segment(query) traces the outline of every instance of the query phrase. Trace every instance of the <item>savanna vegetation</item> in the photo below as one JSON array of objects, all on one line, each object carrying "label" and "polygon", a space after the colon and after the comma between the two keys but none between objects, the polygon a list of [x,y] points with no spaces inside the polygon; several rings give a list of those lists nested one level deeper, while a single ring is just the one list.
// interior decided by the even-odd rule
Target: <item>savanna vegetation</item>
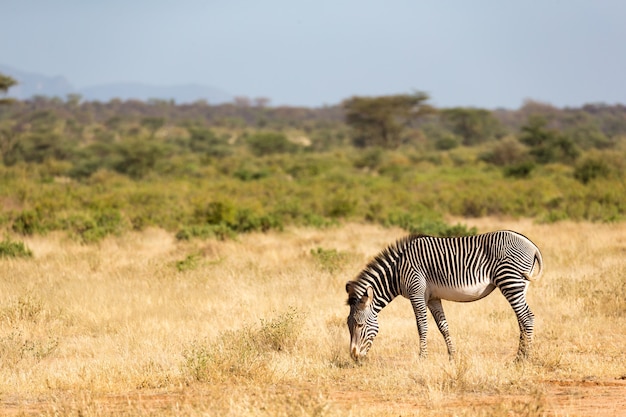
[{"label": "savanna vegetation", "polygon": [[[55,415],[467,415],[613,415],[624,407],[625,376],[624,230],[626,207],[626,106],[594,104],[570,110],[530,101],[517,110],[433,107],[423,92],[383,97],[353,97],[336,106],[313,109],[269,106],[268,100],[239,98],[230,104],[121,101],[85,102],[78,96],[0,102],[0,403],[0,413]],[[498,228],[514,229],[529,236],[543,251],[547,269],[542,280],[531,285],[529,302],[537,317],[536,354],[526,363],[512,364],[518,330],[514,315],[499,293],[477,303],[444,306],[461,356],[454,362],[447,361],[444,344],[436,330],[430,332],[431,358],[419,361],[416,349],[417,332],[408,303],[396,302],[381,314],[381,331],[367,362],[360,367],[349,360],[344,286],[380,249],[408,232],[447,236],[484,232]],[[0,94],[15,82],[0,76]],[[594,396],[605,396],[606,402],[588,402]]]},{"label": "savanna vegetation", "polygon": [[406,234],[401,228],[351,222],[325,229],[288,226],[283,232],[251,232],[236,239],[180,240],[159,228],[106,237],[96,245],[83,245],[58,232],[23,238],[33,256],[0,257],[3,274],[0,285],[0,414],[16,415],[253,416],[611,416],[621,415],[626,406],[626,334],[625,275],[626,223],[608,224],[565,222],[541,224],[527,220],[482,219],[467,219],[467,226],[482,231],[511,227],[532,238],[543,250],[546,273],[529,287],[529,303],[536,316],[535,352],[523,363],[514,362],[519,333],[513,312],[499,291],[475,303],[444,303],[458,357],[450,363],[442,337],[429,317],[429,358],[419,359],[416,323],[409,301],[399,298],[381,312],[379,334],[366,360],[357,365],[350,357],[345,286],[385,245]]},{"label": "savanna vegetation", "polygon": [[592,105],[577,109],[560,109],[530,101],[518,110],[488,110],[468,108],[435,109],[423,92],[385,97],[354,97],[337,106],[315,109],[266,106],[269,101],[238,99],[233,104],[211,105],[204,102],[178,105],[169,101],[82,102],[78,95],[63,99],[42,97],[0,105],[0,229],[25,236],[62,230],[86,243],[131,230],[159,227],[176,234],[181,239],[216,237],[223,238],[252,231],[280,230],[289,225],[323,227],[343,221],[360,221],[388,226],[397,225],[416,233],[449,234],[472,231],[446,224],[445,216],[471,217],[494,216],[529,217],[545,223],[568,219],[608,222],[623,220],[626,207],[626,108],[622,106]]}]

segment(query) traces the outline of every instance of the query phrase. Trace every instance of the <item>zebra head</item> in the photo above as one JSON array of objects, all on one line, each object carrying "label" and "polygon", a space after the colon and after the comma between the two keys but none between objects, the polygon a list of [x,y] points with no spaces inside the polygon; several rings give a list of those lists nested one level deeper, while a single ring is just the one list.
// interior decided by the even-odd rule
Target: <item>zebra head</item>
[{"label": "zebra head", "polygon": [[350,348],[351,357],[356,361],[367,354],[379,329],[377,315],[373,308],[373,288],[369,285],[363,290],[356,282],[351,281],[346,284],[346,291],[348,294],[348,304],[350,307],[350,312],[347,321],[351,339]]}]

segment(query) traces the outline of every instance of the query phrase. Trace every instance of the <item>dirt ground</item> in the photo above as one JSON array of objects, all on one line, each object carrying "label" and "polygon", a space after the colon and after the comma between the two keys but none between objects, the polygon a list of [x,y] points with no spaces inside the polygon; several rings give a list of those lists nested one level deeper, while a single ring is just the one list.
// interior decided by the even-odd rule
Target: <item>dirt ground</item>
[{"label": "dirt ground", "polygon": [[[626,380],[591,380],[585,381],[562,380],[558,381],[545,381],[537,386],[532,395],[508,395],[466,394],[430,403],[414,401],[407,397],[389,397],[368,393],[339,390],[327,394],[330,415],[354,414],[355,410],[367,410],[367,415],[442,415],[446,416],[493,415],[524,416],[578,416],[613,417],[626,416]],[[201,386],[176,392],[135,392],[124,395],[96,397],[60,398],[22,401],[5,397],[0,400],[0,414],[9,416],[32,415],[172,415],[203,414],[201,410],[211,411],[211,401],[216,397],[215,386],[203,391]],[[300,386],[288,388],[293,390],[295,399],[307,395],[308,387],[313,391],[313,387]],[[267,411],[260,409],[258,414],[267,415]]]}]

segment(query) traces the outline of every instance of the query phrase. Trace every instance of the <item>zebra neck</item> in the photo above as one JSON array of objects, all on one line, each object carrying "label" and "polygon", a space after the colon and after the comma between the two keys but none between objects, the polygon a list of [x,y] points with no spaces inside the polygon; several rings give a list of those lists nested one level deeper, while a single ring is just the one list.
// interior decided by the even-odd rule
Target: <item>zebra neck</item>
[{"label": "zebra neck", "polygon": [[400,294],[400,289],[397,270],[398,256],[392,256],[392,253],[386,253],[385,256],[380,256],[376,258],[374,262],[370,263],[365,270],[362,271],[360,282],[365,287],[370,286],[374,289],[373,309],[378,312],[388,305],[394,298]]},{"label": "zebra neck", "polygon": [[400,291],[397,283],[395,279],[395,273],[394,276],[388,276],[380,277],[383,279],[369,283],[374,289],[373,309],[378,312],[388,305],[391,301],[399,295]]}]

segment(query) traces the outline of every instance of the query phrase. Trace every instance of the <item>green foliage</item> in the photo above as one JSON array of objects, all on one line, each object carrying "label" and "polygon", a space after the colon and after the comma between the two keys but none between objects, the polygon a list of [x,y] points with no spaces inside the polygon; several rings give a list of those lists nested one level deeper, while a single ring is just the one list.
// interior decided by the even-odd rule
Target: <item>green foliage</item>
[{"label": "green foliage", "polygon": [[548,122],[545,118],[537,116],[530,117],[526,125],[522,126],[522,132],[520,135],[519,140],[530,147],[530,153],[538,163],[544,164],[552,162],[560,162],[571,163],[575,161],[580,153],[577,147],[569,137],[558,131],[547,127]]},{"label": "green foliage", "polygon": [[408,213],[393,213],[388,218],[386,223],[389,225],[398,226],[406,230],[411,234],[426,235],[430,236],[445,237],[467,236],[477,234],[477,229],[474,227],[470,228],[462,224],[450,225],[441,220],[435,218],[425,217],[421,215],[412,215]]},{"label": "green foliage", "polygon": [[226,225],[222,224],[217,225],[195,225],[187,226],[178,231],[175,236],[177,240],[182,240],[186,241],[195,238],[205,239],[214,238],[221,240],[232,239],[236,237],[236,233]]},{"label": "green foliage", "polygon": [[188,240],[192,238],[211,238],[215,237],[220,239],[233,238],[237,233],[264,232],[272,229],[277,230],[281,230],[283,226],[282,221],[278,216],[271,214],[264,213],[260,210],[249,207],[237,207],[228,200],[218,200],[209,202],[206,206],[200,206],[195,209],[193,216],[193,224],[182,229],[176,235],[177,239],[182,240]]},{"label": "green foliage", "polygon": [[14,232],[19,233],[23,235],[32,235],[37,233],[40,234],[45,233],[47,229],[44,224],[41,214],[41,210],[24,210],[17,216],[13,222],[12,228]]},{"label": "green foliage", "polygon": [[504,167],[504,174],[506,177],[521,178],[525,178],[529,177],[531,173],[535,168],[535,164],[531,161],[525,161],[509,165]]},{"label": "green foliage", "polygon": [[9,88],[17,84],[17,81],[11,77],[5,75],[0,73],[0,92],[5,93],[7,92]]},{"label": "green foliage", "polygon": [[443,150],[441,151],[450,150],[456,148],[461,145],[461,140],[455,135],[451,133],[447,133],[442,135],[441,135],[436,139],[434,143],[437,150]]},{"label": "green foliage", "polygon": [[[17,81],[11,77],[5,75],[0,73],[0,93],[4,94],[13,86],[17,84]],[[0,98],[0,105],[10,104],[13,100],[12,99]]]},{"label": "green foliage", "polygon": [[201,127],[195,127],[189,129],[190,136],[189,141],[189,147],[192,152],[200,153],[212,157],[221,158],[232,154],[231,146],[228,143],[228,137],[218,137],[212,130]]},{"label": "green foliage", "polygon": [[154,137],[156,131],[165,125],[166,120],[162,117],[146,117],[141,120],[141,125],[150,131],[150,137]]},{"label": "green foliage", "polygon": [[[94,104],[75,97],[64,100],[41,98],[0,108],[0,228],[26,236],[61,230],[85,243],[97,242],[107,236],[157,226],[176,234],[178,239],[231,239],[242,233],[282,230],[286,226],[328,227],[343,221],[360,221],[401,226],[410,231],[446,235],[450,227],[441,220],[447,216],[501,216],[530,217],[543,221],[575,220],[622,221],[626,212],[625,155],[626,111],[620,106],[593,105],[580,109],[559,109],[549,106],[526,106],[518,111],[500,110],[488,113],[479,109],[444,109],[434,114],[422,94],[376,98],[353,98],[340,107],[314,109],[193,105],[176,106],[170,103],[115,102]],[[288,137],[310,138],[311,146],[294,144]],[[500,140],[502,125],[510,134]],[[500,127],[491,124],[490,118],[497,119]],[[260,120],[266,130],[256,129]],[[389,128],[386,140],[381,130]],[[359,147],[349,145],[352,138]],[[464,140],[473,147],[461,146]]]},{"label": "green foliage", "polygon": [[166,151],[163,146],[146,140],[131,140],[122,142],[115,147],[115,155],[112,164],[112,168],[118,172],[125,174],[135,179],[141,179],[154,169],[158,160],[162,158]]},{"label": "green foliage", "polygon": [[354,97],[343,102],[343,106],[345,110],[345,121],[353,130],[353,144],[358,147],[377,146],[389,149],[397,148],[404,140],[403,133],[407,126],[419,117],[433,112],[432,108],[424,103],[430,98],[425,93],[375,97]]},{"label": "green foliage", "polygon": [[383,161],[384,152],[382,148],[377,147],[373,147],[366,150],[361,153],[359,153],[357,159],[355,159],[354,164],[355,168],[364,169],[377,170],[381,165]]},{"label": "green foliage", "polygon": [[499,121],[488,110],[482,109],[456,107],[458,108],[445,109],[440,113],[444,122],[450,129],[453,134],[462,138],[463,145],[470,146],[476,145],[482,142],[500,137],[504,130]]},{"label": "green foliage", "polygon": [[498,166],[517,165],[528,161],[528,153],[524,146],[515,139],[509,137],[501,140],[492,145],[489,150],[481,155],[480,159],[484,161]]},{"label": "green foliage", "polygon": [[196,269],[199,265],[200,255],[201,254],[196,253],[185,256],[185,259],[181,260],[175,262],[175,267],[179,272],[183,272]]},{"label": "green foliage", "polygon": [[257,156],[261,156],[284,153],[296,153],[300,148],[300,146],[290,141],[284,134],[275,132],[260,132],[251,135],[246,138],[246,142],[252,153]]},{"label": "green foliage", "polygon": [[270,171],[265,167],[261,167],[249,161],[246,161],[239,166],[233,173],[233,176],[243,181],[252,181],[261,179],[270,176]]},{"label": "green foliage", "polygon": [[324,213],[327,217],[334,218],[343,218],[348,217],[352,215],[356,212],[357,207],[357,203],[355,199],[351,197],[348,193],[338,192],[330,197],[326,202]]},{"label": "green foliage", "polygon": [[76,237],[83,243],[95,243],[100,241],[110,235],[116,235],[125,230],[124,221],[120,212],[115,209],[110,208],[108,209],[97,209],[91,212],[87,215],[83,213],[74,214],[69,216],[63,220],[63,227]]},{"label": "green foliage", "polygon": [[584,184],[586,184],[595,179],[600,178],[607,178],[611,172],[611,168],[608,162],[600,156],[589,156],[576,165],[574,172],[574,178],[575,178]]},{"label": "green foliage", "polygon": [[335,249],[326,249],[319,247],[315,249],[311,249],[311,254],[318,264],[321,269],[325,271],[330,273],[334,273],[341,269],[347,258],[347,254],[340,252]]},{"label": "green foliage", "polygon": [[14,241],[9,238],[5,238],[4,240],[0,241],[0,258],[29,258],[33,256],[32,251],[22,242]]}]

